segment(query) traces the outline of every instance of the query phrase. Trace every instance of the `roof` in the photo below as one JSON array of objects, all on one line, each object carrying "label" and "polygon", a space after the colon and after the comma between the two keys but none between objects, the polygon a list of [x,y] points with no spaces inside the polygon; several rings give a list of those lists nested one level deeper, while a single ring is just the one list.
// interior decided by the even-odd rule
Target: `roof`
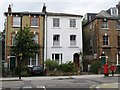
[{"label": "roof", "polygon": [[81,15],[73,14],[63,13],[59,13],[47,12],[47,15],[50,16],[65,16],[78,17],[84,17]]},{"label": "roof", "polygon": [[98,17],[99,18],[103,18],[114,19],[118,19],[118,18],[112,15],[111,15],[106,11],[102,10],[101,12],[96,15],[96,19]]},{"label": "roof", "polygon": [[[29,15],[45,15],[45,13],[43,12],[31,12],[25,11],[27,12],[11,12],[12,14],[16,14],[20,15],[19,14],[27,15],[31,14]],[[7,16],[8,12],[3,13]]]},{"label": "roof", "polygon": [[[105,19],[109,19],[113,20],[111,19],[116,20],[118,19],[118,15],[117,17],[109,14],[107,11],[103,10],[101,12],[95,15],[94,13],[95,17],[93,18],[91,19],[93,20],[85,22],[83,25],[84,26],[90,23],[96,19],[102,19],[107,18]],[[90,13],[87,14],[90,15]],[[92,12],[92,14],[93,14],[93,13]]]}]

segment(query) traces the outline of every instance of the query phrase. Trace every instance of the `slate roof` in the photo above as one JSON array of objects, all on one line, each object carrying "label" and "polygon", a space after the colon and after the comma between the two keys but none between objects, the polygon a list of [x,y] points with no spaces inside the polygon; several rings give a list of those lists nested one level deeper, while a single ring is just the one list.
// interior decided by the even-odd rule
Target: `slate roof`
[{"label": "slate roof", "polygon": [[[15,14],[21,15],[20,14],[26,15],[30,15],[28,14],[33,15],[45,15],[45,13],[43,12],[30,12],[27,11],[23,12],[12,12],[10,13],[14,15]],[[7,16],[8,12],[6,12],[3,14]]]},{"label": "slate roof", "polygon": [[47,12],[47,15],[50,16],[67,16],[80,17],[84,17],[81,15],[73,14],[63,13],[59,13]]}]

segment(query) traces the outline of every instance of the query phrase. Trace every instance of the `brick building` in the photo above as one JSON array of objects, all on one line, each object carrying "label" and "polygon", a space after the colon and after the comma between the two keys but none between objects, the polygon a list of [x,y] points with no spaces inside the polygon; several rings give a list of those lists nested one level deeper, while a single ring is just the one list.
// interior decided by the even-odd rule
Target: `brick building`
[{"label": "brick building", "polygon": [[99,13],[87,13],[84,18],[83,29],[83,44],[84,60],[84,67],[87,67],[83,70],[86,71],[87,71],[87,69],[88,63],[89,65],[92,61],[96,60],[99,60],[100,57],[103,52],[107,58],[107,62],[108,64],[113,63],[113,62],[117,64],[117,65],[120,64],[119,57],[118,52],[119,54],[120,48],[120,23],[118,19],[118,9],[116,7],[112,7],[114,8],[111,8],[105,11],[106,10],[103,10]]},{"label": "brick building", "polygon": [[[34,58],[30,58],[28,65],[30,66],[43,64],[44,51],[43,47],[44,49],[44,42],[43,44],[44,40],[44,13],[42,12],[12,12],[12,10],[9,4],[8,10],[9,11],[4,13],[4,14],[6,17],[6,24],[5,28],[6,26],[5,30],[6,36],[5,40],[6,38],[5,47],[5,61],[8,65],[9,67],[10,63],[10,60],[9,62],[10,58],[9,58],[11,55],[11,46],[14,46],[14,37],[18,30],[20,30],[21,26],[21,20],[22,22],[22,30],[26,25],[30,27],[30,32],[33,32],[35,34],[35,38],[36,42],[40,45],[41,49],[40,47],[40,52],[37,54],[36,55]],[[22,20],[20,19],[22,18]],[[22,14],[22,17],[21,16]]]}]

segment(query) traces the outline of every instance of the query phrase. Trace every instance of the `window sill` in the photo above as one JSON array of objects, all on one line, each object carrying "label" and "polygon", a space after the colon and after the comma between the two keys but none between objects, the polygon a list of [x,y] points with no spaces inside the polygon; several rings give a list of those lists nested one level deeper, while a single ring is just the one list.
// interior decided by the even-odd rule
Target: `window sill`
[{"label": "window sill", "polygon": [[80,48],[77,46],[69,46],[69,48]]},{"label": "window sill", "polygon": [[40,28],[37,26],[29,26],[32,28]]},{"label": "window sill", "polygon": [[76,27],[68,27],[71,29],[79,29]]},{"label": "window sill", "polygon": [[62,46],[52,46],[52,48],[62,48]]},{"label": "window sill", "polygon": [[115,29],[118,31],[120,31],[120,29]]},{"label": "window sill", "polygon": [[106,30],[104,29],[108,30],[110,28],[102,28],[102,29]]},{"label": "window sill", "polygon": [[103,45],[102,48],[105,49],[111,49],[113,47],[110,45]]},{"label": "window sill", "polygon": [[61,27],[52,27],[52,29],[61,29]]},{"label": "window sill", "polygon": [[16,28],[20,28],[22,26],[14,26],[14,25],[11,27]]}]

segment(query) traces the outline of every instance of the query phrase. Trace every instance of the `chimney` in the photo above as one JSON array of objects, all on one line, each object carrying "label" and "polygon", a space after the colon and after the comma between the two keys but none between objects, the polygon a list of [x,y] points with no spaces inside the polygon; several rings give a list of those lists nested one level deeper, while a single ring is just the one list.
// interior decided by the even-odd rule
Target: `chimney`
[{"label": "chimney", "polygon": [[12,11],[11,6],[9,3],[8,12],[9,13],[13,12]]},{"label": "chimney", "polygon": [[44,5],[42,9],[42,12],[46,13],[46,7],[44,2]]}]

